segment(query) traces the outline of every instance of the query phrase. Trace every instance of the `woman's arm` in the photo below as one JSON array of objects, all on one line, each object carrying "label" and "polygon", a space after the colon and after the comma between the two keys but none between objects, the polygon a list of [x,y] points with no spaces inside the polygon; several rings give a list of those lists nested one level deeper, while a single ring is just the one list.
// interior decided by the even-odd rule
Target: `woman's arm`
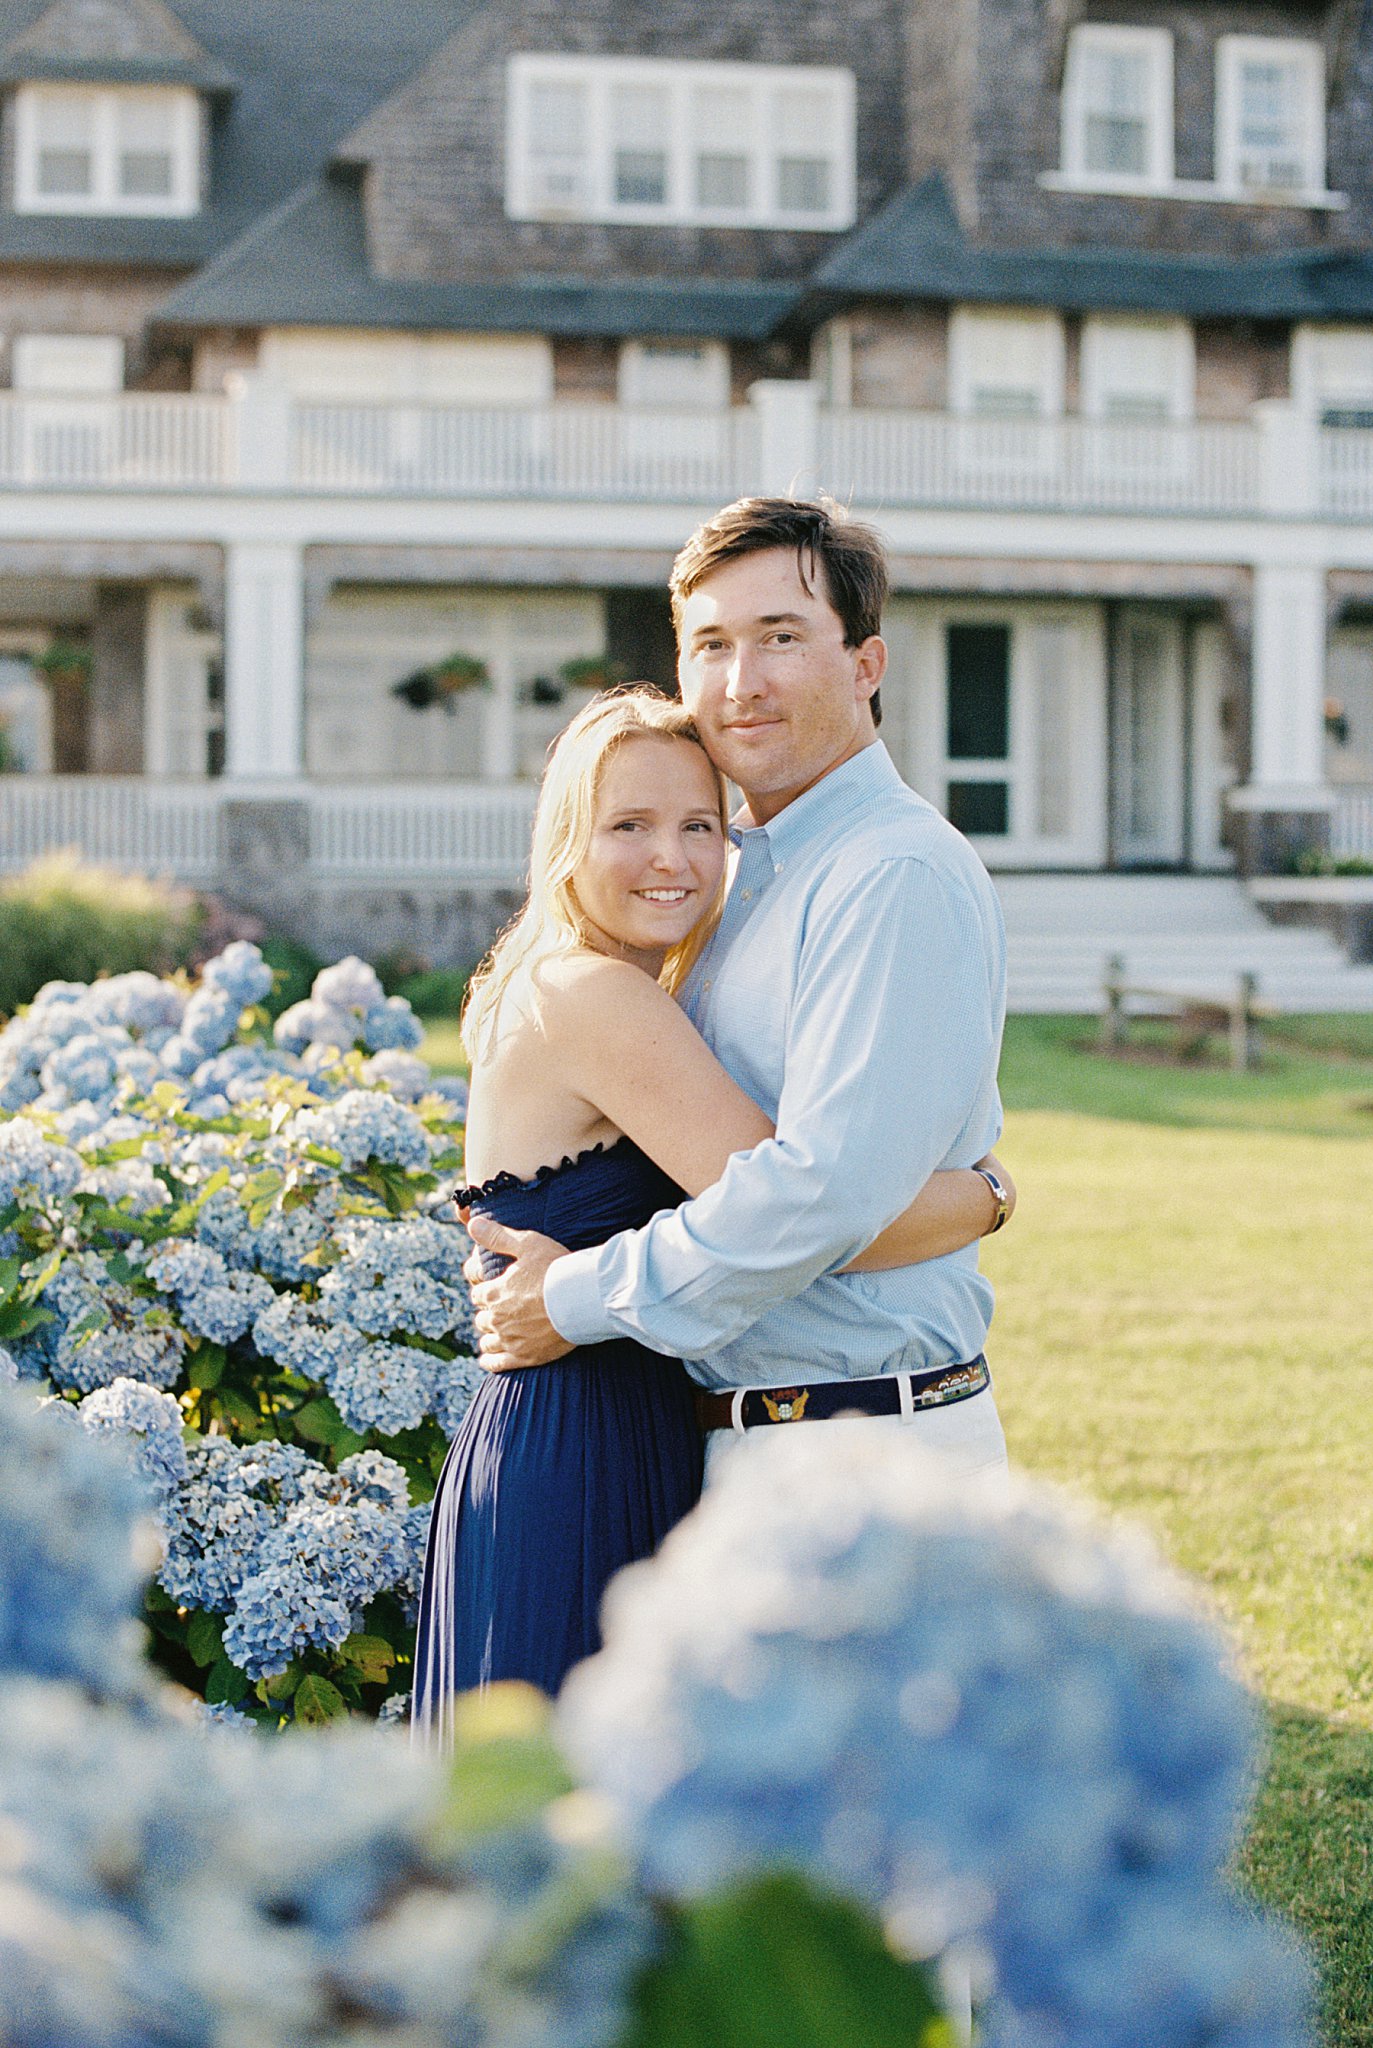
[{"label": "woman's arm", "polygon": [[[555,1052],[569,1085],[658,1164],[689,1196],[698,1194],[721,1178],[731,1154],[748,1150],[775,1135],[773,1123],[727,1073],[674,1000],[640,968],[601,957],[579,960],[555,982],[545,982],[540,1005],[545,1042]],[[986,1181],[970,1168],[936,1172],[906,1211],[844,1270],[872,1271],[919,1263],[961,1248],[985,1234],[995,1220],[996,1202]],[[1016,1196],[1003,1167],[995,1162],[997,1172]]]},{"label": "woman's arm", "polygon": [[[937,1170],[908,1209],[843,1270],[863,1272],[886,1270],[916,1264],[959,1250],[987,1234],[995,1223],[999,1205],[987,1181],[973,1168]],[[1010,1175],[994,1153],[977,1162],[990,1168],[1007,1189],[1007,1222],[1015,1212],[1016,1190]]]}]

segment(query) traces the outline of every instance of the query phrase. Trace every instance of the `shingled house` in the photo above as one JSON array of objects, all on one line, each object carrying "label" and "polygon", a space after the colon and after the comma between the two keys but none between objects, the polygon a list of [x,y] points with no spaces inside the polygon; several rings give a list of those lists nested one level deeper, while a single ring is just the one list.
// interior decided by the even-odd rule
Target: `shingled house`
[{"label": "shingled house", "polygon": [[520,869],[532,778],[557,727],[611,667],[670,680],[666,566],[697,517],[741,490],[826,487],[880,522],[897,564],[885,733],[901,767],[1001,870],[1277,871],[1303,846],[1373,851],[1373,24],[1353,0],[692,0],[308,0],[0,0],[0,713],[14,773],[0,783],[1,860],[56,840],[206,878],[346,936],[401,892],[437,952],[461,950]]}]

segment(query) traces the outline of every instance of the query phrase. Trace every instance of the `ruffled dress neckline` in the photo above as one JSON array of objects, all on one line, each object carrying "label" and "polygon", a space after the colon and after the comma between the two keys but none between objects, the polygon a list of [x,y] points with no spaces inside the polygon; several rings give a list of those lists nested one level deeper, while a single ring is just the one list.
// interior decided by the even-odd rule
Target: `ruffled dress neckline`
[{"label": "ruffled dress neckline", "polygon": [[452,1198],[456,1207],[471,1207],[476,1203],[505,1193],[534,1191],[547,1183],[595,1158],[607,1156],[625,1147],[633,1148],[633,1141],[623,1135],[611,1141],[601,1140],[574,1155],[565,1155],[559,1162],[542,1165],[530,1177],[521,1177],[508,1170],[503,1170],[485,1181],[456,1190]]}]

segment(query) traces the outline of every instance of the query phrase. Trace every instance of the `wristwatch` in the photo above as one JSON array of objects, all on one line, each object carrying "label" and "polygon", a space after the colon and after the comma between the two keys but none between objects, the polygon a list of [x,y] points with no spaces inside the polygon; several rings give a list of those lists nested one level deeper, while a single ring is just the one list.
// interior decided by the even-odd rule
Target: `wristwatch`
[{"label": "wristwatch", "polygon": [[990,1168],[976,1166],[971,1169],[977,1173],[987,1182],[997,1203],[997,1209],[995,1219],[990,1228],[984,1235],[994,1234],[1004,1226],[1010,1216],[1010,1195],[1004,1184]]}]

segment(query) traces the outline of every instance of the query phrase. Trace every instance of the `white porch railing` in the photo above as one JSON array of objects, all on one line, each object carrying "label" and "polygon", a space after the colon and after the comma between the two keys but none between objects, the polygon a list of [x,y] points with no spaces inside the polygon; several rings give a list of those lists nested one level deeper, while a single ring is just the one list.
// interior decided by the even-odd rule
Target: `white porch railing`
[{"label": "white porch railing", "polygon": [[298,403],[292,410],[291,481],[301,489],[415,495],[711,501],[732,499],[752,487],[757,467],[757,424],[746,408],[699,414],[641,412],[615,406],[557,405],[540,408],[451,408]]},{"label": "white porch railing", "polygon": [[0,393],[0,487],[214,489],[231,482],[235,466],[232,408],[224,398],[186,394],[125,394],[115,397],[66,397]]},{"label": "white porch railing", "polygon": [[834,411],[821,415],[819,468],[833,490],[876,506],[937,506],[1225,514],[1253,511],[1259,486],[1259,441],[1255,430],[1245,423],[1121,424],[1068,418],[1035,420],[969,417],[934,413]]},{"label": "white porch railing", "polygon": [[0,778],[0,869],[13,870],[57,849],[75,848],[92,861],[171,876],[190,882],[212,879],[221,870],[223,855],[220,789],[213,783],[155,781],[139,777],[5,775]]},{"label": "white porch railing", "polygon": [[1355,427],[1321,429],[1319,439],[1318,495],[1322,510],[1334,517],[1367,518],[1373,515],[1373,430]]},{"label": "white porch railing", "polygon": [[[517,884],[526,871],[535,792],[531,785],[435,784],[395,783],[285,785],[279,796],[308,806],[309,877],[317,880],[394,882],[421,877]],[[195,883],[214,881],[224,870],[223,803],[245,793],[228,781],[174,782],[135,777],[6,775],[0,778],[0,870],[15,870],[56,849],[73,847],[91,860]]]},{"label": "white porch railing", "polygon": [[1373,858],[1373,790],[1342,795],[1331,817],[1331,852],[1337,858]]},{"label": "white porch railing", "polygon": [[0,393],[0,490],[178,491],[279,490],[350,496],[560,499],[697,505],[719,502],[787,477],[816,476],[837,494],[876,509],[910,507],[1233,516],[1373,519],[1373,428],[1320,428],[1290,413],[1282,420],[1161,424],[1055,419],[984,418],[916,411],[814,410],[814,386],[759,385],[754,392],[811,394],[793,407],[755,402],[709,413],[641,411],[612,404],[476,407],[306,402],[247,379],[235,395],[126,393],[98,397]]},{"label": "white porch railing", "polygon": [[515,883],[526,873],[535,793],[530,785],[447,784],[428,788],[413,784],[317,785],[309,789],[311,873],[325,879],[390,880],[421,875]]}]

